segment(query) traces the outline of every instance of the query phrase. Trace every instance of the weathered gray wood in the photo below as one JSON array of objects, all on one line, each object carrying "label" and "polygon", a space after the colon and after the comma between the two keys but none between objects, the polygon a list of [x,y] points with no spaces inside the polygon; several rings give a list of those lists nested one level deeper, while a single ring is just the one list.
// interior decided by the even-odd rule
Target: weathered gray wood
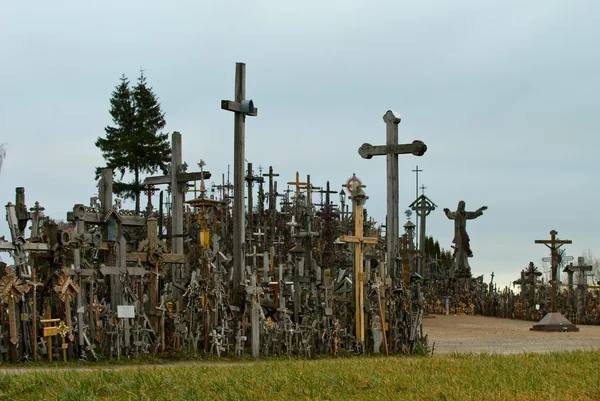
[{"label": "weathered gray wood", "polygon": [[251,101],[246,101],[245,96],[245,63],[236,63],[235,84],[235,102],[225,100],[220,103],[222,109],[234,112],[234,190],[233,213],[233,277],[232,300],[234,304],[239,305],[243,299],[240,292],[245,264],[245,259],[243,251],[243,246],[245,242],[245,230],[244,226],[245,222],[244,211],[245,189],[244,182],[245,152],[245,115],[257,116],[257,110]]},{"label": "weathered gray wood", "polygon": [[416,156],[422,156],[427,149],[426,145],[422,141],[416,140],[409,144],[397,144],[377,146],[365,143],[360,147],[358,151],[362,158],[370,159],[374,156],[381,155],[387,155],[388,153],[403,154],[407,154],[411,153]]},{"label": "weathered gray wood", "polygon": [[421,156],[426,152],[427,148],[425,144],[421,141],[414,141],[409,145],[398,145],[398,125],[401,120],[399,114],[389,110],[384,114],[383,119],[386,124],[386,146],[373,146],[369,144],[363,144],[358,152],[364,158],[369,159],[377,155],[386,155],[387,185],[387,216],[386,221],[387,257],[386,273],[395,278],[397,270],[397,261],[399,222],[398,214],[399,204],[398,167],[398,154],[404,154],[411,153],[417,156]]},{"label": "weathered gray wood", "polygon": [[[181,172],[177,174],[177,182],[184,183],[192,181],[197,181],[203,179],[207,179],[211,178],[211,173],[207,171],[202,172],[193,172],[187,173]],[[151,185],[170,184],[172,181],[172,175],[168,175],[164,176],[148,177],[144,180],[144,185]]]}]

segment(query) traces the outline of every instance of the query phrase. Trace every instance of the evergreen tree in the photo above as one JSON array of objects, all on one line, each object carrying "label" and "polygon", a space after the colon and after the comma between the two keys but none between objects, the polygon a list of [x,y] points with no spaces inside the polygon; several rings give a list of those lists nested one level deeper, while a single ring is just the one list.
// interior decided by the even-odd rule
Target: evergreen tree
[{"label": "evergreen tree", "polygon": [[[120,83],[112,93],[110,113],[115,126],[109,126],[105,128],[106,138],[98,138],[95,144],[102,152],[107,167],[119,172],[121,181],[127,171],[133,174],[133,181],[128,183],[115,180],[113,188],[114,193],[125,198],[135,199],[135,210],[138,214],[140,210],[140,195],[144,188],[140,175],[144,173],[154,174],[160,169],[166,175],[171,152],[167,134],[160,132],[166,124],[158,99],[147,83],[142,70],[135,87],[131,90],[128,79],[123,75]],[[96,177],[98,177],[103,166],[96,169]]]}]

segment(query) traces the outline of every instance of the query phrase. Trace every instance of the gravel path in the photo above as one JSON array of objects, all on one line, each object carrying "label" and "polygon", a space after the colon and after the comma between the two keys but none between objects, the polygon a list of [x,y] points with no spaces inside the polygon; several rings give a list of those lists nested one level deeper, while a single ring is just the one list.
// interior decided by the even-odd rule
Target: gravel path
[{"label": "gravel path", "polygon": [[600,326],[591,326],[579,325],[580,332],[542,332],[529,330],[535,322],[479,316],[455,315],[433,315],[423,320],[423,333],[428,335],[430,346],[435,342],[434,354],[461,353],[480,353],[511,354],[525,352],[529,353],[533,352],[540,353],[558,351],[600,349]]}]

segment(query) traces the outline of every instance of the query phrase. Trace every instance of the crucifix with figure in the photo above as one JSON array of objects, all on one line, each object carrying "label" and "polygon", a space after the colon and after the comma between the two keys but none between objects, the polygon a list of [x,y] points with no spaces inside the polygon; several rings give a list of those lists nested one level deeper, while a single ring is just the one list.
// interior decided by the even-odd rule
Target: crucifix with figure
[{"label": "crucifix with figure", "polygon": [[550,230],[550,240],[535,240],[535,244],[544,244],[550,249],[551,255],[551,270],[552,274],[551,281],[552,287],[551,298],[552,300],[551,311],[529,330],[538,331],[572,331],[577,332],[580,330],[561,314],[557,310],[556,294],[557,290],[557,268],[559,264],[559,254],[558,249],[563,245],[568,244],[572,244],[572,240],[559,240],[557,237],[558,232],[555,230]]},{"label": "crucifix with figure", "polygon": [[366,143],[361,146],[358,151],[361,157],[366,159],[370,159],[374,156],[386,155],[387,185],[387,217],[386,222],[387,256],[388,264],[394,264],[386,266],[388,274],[393,274],[396,270],[396,256],[398,251],[399,227],[399,216],[398,218],[399,204],[398,165],[398,154],[412,154],[416,156],[421,156],[426,152],[427,147],[422,141],[416,140],[409,144],[398,144],[398,125],[401,119],[398,113],[389,110],[384,114],[383,119],[386,124],[386,145],[376,146]]}]

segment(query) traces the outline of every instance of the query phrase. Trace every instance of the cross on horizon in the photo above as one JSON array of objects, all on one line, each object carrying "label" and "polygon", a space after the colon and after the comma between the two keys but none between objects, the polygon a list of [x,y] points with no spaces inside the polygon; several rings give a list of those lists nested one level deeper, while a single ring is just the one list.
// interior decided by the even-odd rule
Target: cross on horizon
[{"label": "cross on horizon", "polygon": [[552,292],[551,296],[552,302],[552,313],[556,313],[557,311],[556,293],[557,289],[557,274],[556,270],[559,263],[558,259],[559,257],[558,250],[562,245],[567,244],[572,244],[572,240],[560,240],[556,237],[558,233],[556,230],[550,230],[550,236],[551,236],[550,240],[535,240],[534,243],[537,244],[543,244],[549,248],[551,252],[551,256]]}]

